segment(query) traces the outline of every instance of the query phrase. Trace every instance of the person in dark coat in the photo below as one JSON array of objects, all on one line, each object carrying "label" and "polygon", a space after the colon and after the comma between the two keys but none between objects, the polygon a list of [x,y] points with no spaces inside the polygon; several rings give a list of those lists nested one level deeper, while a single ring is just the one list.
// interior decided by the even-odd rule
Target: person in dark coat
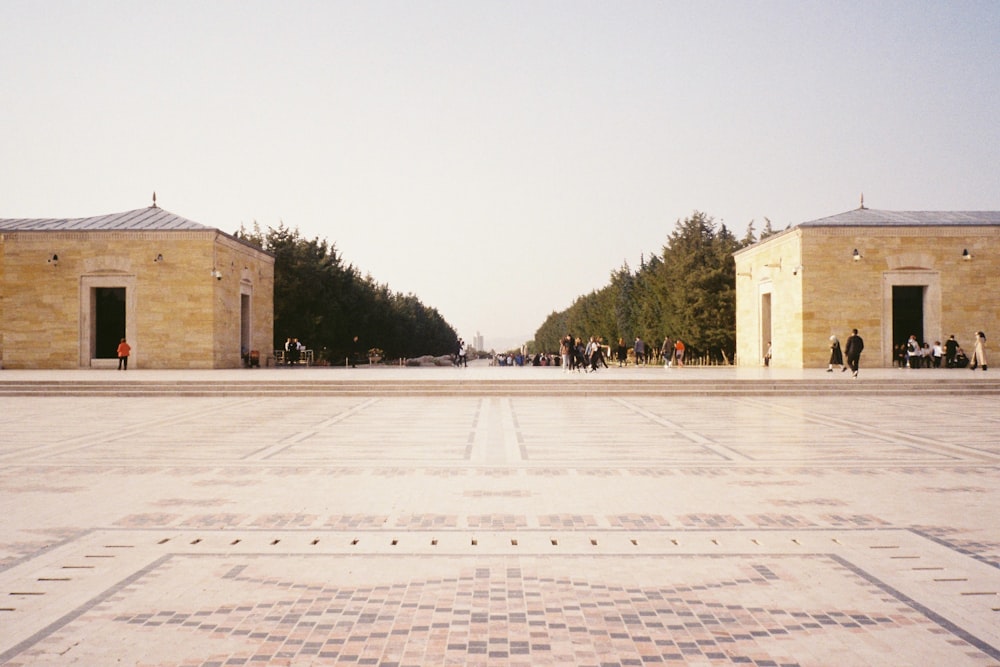
[{"label": "person in dark coat", "polygon": [[858,334],[858,330],[853,328],[852,335],[847,339],[845,350],[848,364],[852,371],[853,377],[857,379],[859,371],[859,360],[864,347],[864,341]]},{"label": "person in dark coat", "polygon": [[829,361],[827,372],[833,372],[834,366],[839,366],[842,372],[848,370],[844,364],[842,350],[838,339],[835,335],[831,335],[829,340],[830,344],[831,355]]},{"label": "person in dark coat", "polygon": [[945,342],[945,364],[947,368],[952,368],[956,367],[956,363],[957,352],[959,348],[959,345],[954,335],[950,335],[949,339]]}]

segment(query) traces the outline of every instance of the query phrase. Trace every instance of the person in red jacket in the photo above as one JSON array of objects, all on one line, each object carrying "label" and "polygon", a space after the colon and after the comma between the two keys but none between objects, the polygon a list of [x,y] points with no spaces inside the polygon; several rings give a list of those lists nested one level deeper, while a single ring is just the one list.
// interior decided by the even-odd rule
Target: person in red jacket
[{"label": "person in red jacket", "polygon": [[123,337],[117,349],[118,362],[119,360],[118,370],[127,370],[128,360],[131,348]]}]

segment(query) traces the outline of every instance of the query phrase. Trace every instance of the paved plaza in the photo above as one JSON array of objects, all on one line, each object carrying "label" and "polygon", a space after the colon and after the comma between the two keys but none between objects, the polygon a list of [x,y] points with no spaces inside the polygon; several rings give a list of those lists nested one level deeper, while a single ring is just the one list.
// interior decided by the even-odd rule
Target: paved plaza
[{"label": "paved plaza", "polygon": [[595,375],[564,374],[559,369],[470,367],[466,369],[263,369],[232,371],[0,371],[0,665],[141,665],[146,666],[349,665],[1000,665],[1000,386],[980,371],[865,370],[857,381],[845,373],[719,369],[606,369]]}]

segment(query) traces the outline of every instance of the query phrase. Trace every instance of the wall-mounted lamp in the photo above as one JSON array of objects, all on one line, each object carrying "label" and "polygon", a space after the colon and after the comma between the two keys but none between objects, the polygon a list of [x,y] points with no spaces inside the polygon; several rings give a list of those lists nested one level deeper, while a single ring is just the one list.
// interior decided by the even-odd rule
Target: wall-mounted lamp
[{"label": "wall-mounted lamp", "polygon": [[973,256],[969,253],[968,249],[964,249],[962,255],[962,259],[965,261],[971,261]]},{"label": "wall-mounted lamp", "polygon": [[222,277],[222,273],[215,268],[213,266],[213,268],[210,275],[217,280],[221,281]]},{"label": "wall-mounted lamp", "polygon": [[157,254],[153,261],[156,263],[162,262],[164,259],[162,254]]},{"label": "wall-mounted lamp", "polygon": [[57,266],[59,261],[59,259],[58,254],[53,254],[49,260],[48,258],[48,263],[53,264],[51,265]]},{"label": "wall-mounted lamp", "polygon": [[861,260],[862,256],[859,252],[857,248],[855,248],[853,252],[853,260],[856,262]]},{"label": "wall-mounted lamp", "polygon": [[802,271],[804,267],[800,264],[793,268],[793,275],[797,275]]}]

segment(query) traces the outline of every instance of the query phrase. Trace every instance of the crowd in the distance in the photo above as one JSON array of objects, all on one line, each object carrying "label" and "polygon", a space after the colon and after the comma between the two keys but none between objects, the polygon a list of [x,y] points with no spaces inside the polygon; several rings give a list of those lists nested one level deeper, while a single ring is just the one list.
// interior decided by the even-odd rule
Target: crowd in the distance
[{"label": "crowd in the distance", "polygon": [[595,372],[601,367],[607,368],[609,358],[619,366],[663,364],[668,367],[684,365],[685,353],[685,344],[680,340],[673,340],[667,335],[661,345],[649,345],[640,337],[636,337],[634,342],[630,347],[623,338],[619,338],[614,348],[606,344],[602,337],[592,336],[586,343],[582,338],[565,335],[560,342],[560,359],[564,372],[576,371]]}]

